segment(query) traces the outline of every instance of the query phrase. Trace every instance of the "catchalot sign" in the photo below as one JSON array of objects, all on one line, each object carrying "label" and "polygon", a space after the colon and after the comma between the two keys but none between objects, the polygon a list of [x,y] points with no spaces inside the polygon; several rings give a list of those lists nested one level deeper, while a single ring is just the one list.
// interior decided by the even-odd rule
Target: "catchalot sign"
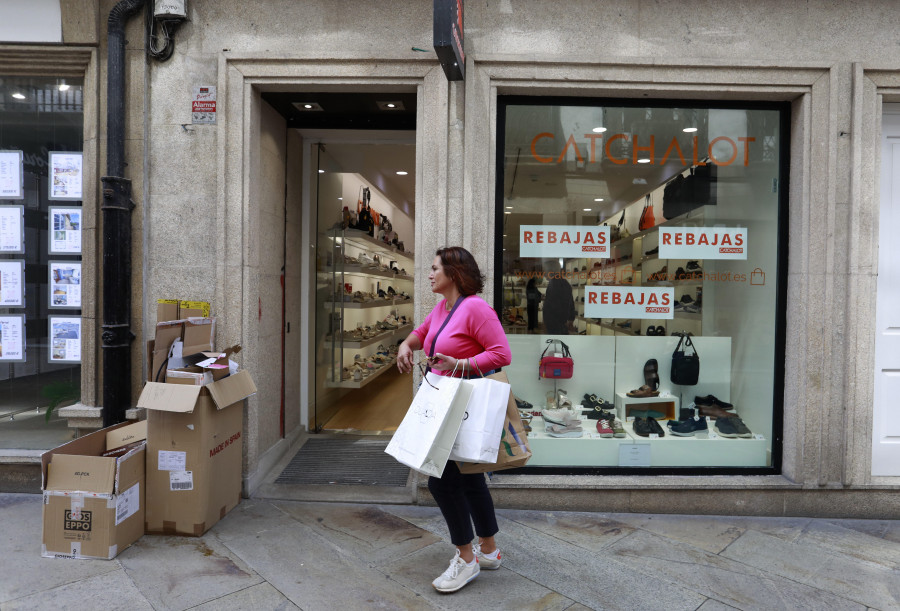
[{"label": "catchalot sign", "polygon": [[674,287],[635,288],[618,286],[587,286],[585,298],[585,318],[592,318],[665,319],[674,319]]},{"label": "catchalot sign", "polygon": [[609,248],[610,240],[609,227],[605,226],[595,227],[585,226],[539,225],[521,225],[520,230],[520,257],[608,258],[610,252]]},{"label": "catchalot sign", "polygon": [[668,228],[661,227],[659,231],[659,258],[664,259],[710,259],[747,260],[748,230],[744,228],[728,228],[718,227],[698,228],[694,227]]}]

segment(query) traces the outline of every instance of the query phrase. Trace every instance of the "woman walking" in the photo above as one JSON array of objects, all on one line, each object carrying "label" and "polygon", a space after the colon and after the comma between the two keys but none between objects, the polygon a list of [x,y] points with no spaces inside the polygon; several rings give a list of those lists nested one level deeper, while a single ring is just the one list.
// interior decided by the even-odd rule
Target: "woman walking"
[{"label": "woman walking", "polygon": [[[400,346],[397,359],[398,368],[402,373],[410,372],[414,365],[413,351],[426,349],[429,367],[440,375],[451,375],[454,370],[466,377],[485,375],[511,362],[511,351],[497,314],[484,300],[476,295],[484,289],[484,279],[473,256],[463,247],[449,247],[438,250],[432,264],[429,276],[432,292],[441,294],[443,298],[421,324]],[[498,530],[492,499],[483,474],[461,474],[455,462],[449,460],[441,478],[429,477],[428,486],[447,523],[451,540],[457,549],[449,568],[432,582],[433,588],[444,593],[455,592],[477,577],[482,569],[499,569],[501,557],[494,538]],[[475,534],[479,540],[473,543]]]}]

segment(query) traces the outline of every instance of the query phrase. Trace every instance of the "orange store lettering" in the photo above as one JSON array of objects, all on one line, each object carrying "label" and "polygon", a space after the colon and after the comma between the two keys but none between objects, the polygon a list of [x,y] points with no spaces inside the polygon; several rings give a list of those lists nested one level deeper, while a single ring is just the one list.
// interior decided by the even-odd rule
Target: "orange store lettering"
[{"label": "orange store lettering", "polygon": [[[602,145],[607,159],[616,165],[637,164],[639,159],[648,158],[650,164],[665,164],[668,160],[677,158],[685,167],[688,162],[677,138],[673,137],[666,147],[660,159],[656,162],[658,149],[655,136],[651,134],[646,140],[637,134],[631,135],[623,133],[609,135]],[[691,156],[690,165],[703,166],[707,157],[716,165],[727,166],[739,161],[744,166],[748,166],[750,143],[757,139],[750,137],[738,137],[736,142],[731,137],[721,136],[711,139],[705,151],[700,151],[699,139],[694,135],[689,152]],[[540,163],[563,163],[570,146],[579,162],[585,163],[585,159],[573,133],[569,135],[558,158],[539,155],[537,151],[537,143],[544,138],[555,139],[554,133],[540,132],[531,140],[531,156]],[[587,163],[597,163],[597,140],[602,140],[605,134],[589,133],[583,135],[590,143],[584,142],[588,156]],[[613,142],[620,139],[633,142],[631,158],[615,157],[609,148]],[[719,142],[730,146],[730,152],[725,156],[720,148],[717,157],[713,150]]]}]

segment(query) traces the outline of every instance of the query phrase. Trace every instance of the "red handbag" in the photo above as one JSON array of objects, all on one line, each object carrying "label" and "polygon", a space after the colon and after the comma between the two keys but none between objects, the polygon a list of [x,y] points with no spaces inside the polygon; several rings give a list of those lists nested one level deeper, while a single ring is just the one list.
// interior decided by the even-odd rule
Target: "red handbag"
[{"label": "red handbag", "polygon": [[656,223],[649,193],[646,197],[645,204],[639,222],[639,230],[642,231],[654,227]]},{"label": "red handbag", "polygon": [[[564,379],[573,378],[573,373],[574,363],[568,346],[560,340],[548,339],[547,346],[541,355],[539,362],[539,378],[553,378]],[[547,352],[555,342],[561,345],[560,352],[563,356],[556,356],[553,354],[546,356]]]}]

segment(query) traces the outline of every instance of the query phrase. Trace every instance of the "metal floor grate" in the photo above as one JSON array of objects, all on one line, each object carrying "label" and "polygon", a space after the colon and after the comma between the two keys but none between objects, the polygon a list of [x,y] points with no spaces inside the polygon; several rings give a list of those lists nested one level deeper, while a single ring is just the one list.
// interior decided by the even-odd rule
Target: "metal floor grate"
[{"label": "metal floor grate", "polygon": [[389,440],[316,438],[310,438],[304,444],[276,480],[275,484],[326,484],[387,486],[406,487],[410,469],[396,461],[393,457],[384,452]]}]

